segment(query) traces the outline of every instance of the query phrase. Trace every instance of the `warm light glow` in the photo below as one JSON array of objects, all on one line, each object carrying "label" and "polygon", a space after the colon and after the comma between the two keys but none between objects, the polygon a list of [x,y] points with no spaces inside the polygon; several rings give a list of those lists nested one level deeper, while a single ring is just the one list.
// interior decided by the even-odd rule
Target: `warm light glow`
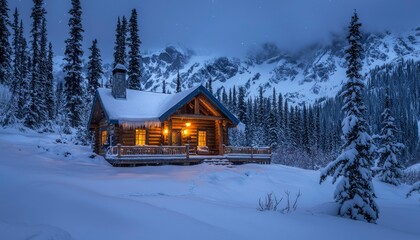
[{"label": "warm light glow", "polygon": [[163,135],[167,135],[168,134],[168,130],[169,129],[165,128],[163,133],[165,134]]},{"label": "warm light glow", "polygon": [[183,132],[184,135],[187,135],[188,133],[187,129],[184,129]]},{"label": "warm light glow", "polygon": [[189,123],[188,121],[185,125],[187,126],[185,127],[190,127],[191,125],[190,121]]}]

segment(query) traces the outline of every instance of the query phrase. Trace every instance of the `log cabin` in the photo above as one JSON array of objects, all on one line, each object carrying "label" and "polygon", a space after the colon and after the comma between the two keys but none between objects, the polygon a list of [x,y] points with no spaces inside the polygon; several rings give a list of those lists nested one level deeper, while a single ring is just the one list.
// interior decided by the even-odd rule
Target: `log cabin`
[{"label": "log cabin", "polygon": [[[127,89],[126,84],[126,68],[119,63],[113,70],[113,80],[111,89],[103,88],[97,88],[89,121],[89,127],[94,137],[94,152],[104,156],[111,163],[123,160],[130,163],[198,163],[207,158],[214,158],[218,156],[225,156],[227,150],[233,153],[234,149],[229,147],[228,129],[236,127],[240,122],[235,116],[204,87],[200,85],[178,93],[169,94]],[[207,157],[188,157],[191,155],[199,155]]]}]

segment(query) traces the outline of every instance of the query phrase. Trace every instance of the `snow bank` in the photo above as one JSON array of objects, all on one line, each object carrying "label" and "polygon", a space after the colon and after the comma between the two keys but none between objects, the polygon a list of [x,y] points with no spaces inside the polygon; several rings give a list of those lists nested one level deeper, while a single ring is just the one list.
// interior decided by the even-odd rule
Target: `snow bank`
[{"label": "snow bank", "polygon": [[[260,165],[252,164],[229,167],[203,164],[192,166],[173,166],[122,168],[113,168],[100,157],[93,155],[88,147],[56,143],[56,135],[42,135],[30,131],[23,133],[8,129],[0,129],[0,212],[0,239],[75,239],[204,239],[324,239],[355,239],[357,232],[357,239],[420,239],[420,209],[416,198],[404,198],[410,186],[405,185],[397,187],[374,181],[378,197],[377,202],[381,211],[377,225],[336,217],[337,206],[333,201],[334,186],[327,183],[319,185],[319,172],[277,165]],[[258,199],[273,191],[277,196],[284,195],[284,190],[289,190],[292,197],[300,191],[302,195],[299,201],[297,211],[290,214],[257,211]]]}]

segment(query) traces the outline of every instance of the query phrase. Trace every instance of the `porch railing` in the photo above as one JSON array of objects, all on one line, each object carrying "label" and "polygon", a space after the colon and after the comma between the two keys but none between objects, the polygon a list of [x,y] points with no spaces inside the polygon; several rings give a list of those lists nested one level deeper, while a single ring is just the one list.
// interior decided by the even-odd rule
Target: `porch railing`
[{"label": "porch railing", "polygon": [[118,144],[117,146],[113,146],[109,147],[106,153],[107,157],[111,157],[120,159],[121,158],[127,158],[139,156],[155,155],[174,156],[179,155],[177,156],[182,156],[189,157],[189,145],[183,146],[125,146]]},{"label": "porch railing", "polygon": [[249,146],[251,147],[235,146],[223,146],[224,155],[225,154],[248,154],[252,156],[252,155],[257,154],[267,155],[271,155],[271,147],[255,147]]}]

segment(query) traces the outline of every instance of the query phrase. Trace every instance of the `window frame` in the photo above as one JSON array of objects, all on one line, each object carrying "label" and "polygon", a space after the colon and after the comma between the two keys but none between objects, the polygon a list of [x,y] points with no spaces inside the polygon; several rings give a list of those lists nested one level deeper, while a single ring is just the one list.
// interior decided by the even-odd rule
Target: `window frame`
[{"label": "window frame", "polygon": [[[135,142],[134,140],[135,146],[143,146],[147,145],[147,129],[143,128],[137,128],[136,127],[134,136],[135,138]],[[142,133],[144,130],[144,144],[138,144],[139,136],[143,134],[140,134],[140,130]],[[139,131],[139,135],[138,133]]]},{"label": "window frame", "polygon": [[[199,129],[197,131],[197,146],[201,147],[202,146],[208,146],[207,143],[208,145],[208,141],[207,136],[208,138],[207,130]],[[200,132],[203,132],[204,133],[204,137],[205,145],[200,145]]]}]

